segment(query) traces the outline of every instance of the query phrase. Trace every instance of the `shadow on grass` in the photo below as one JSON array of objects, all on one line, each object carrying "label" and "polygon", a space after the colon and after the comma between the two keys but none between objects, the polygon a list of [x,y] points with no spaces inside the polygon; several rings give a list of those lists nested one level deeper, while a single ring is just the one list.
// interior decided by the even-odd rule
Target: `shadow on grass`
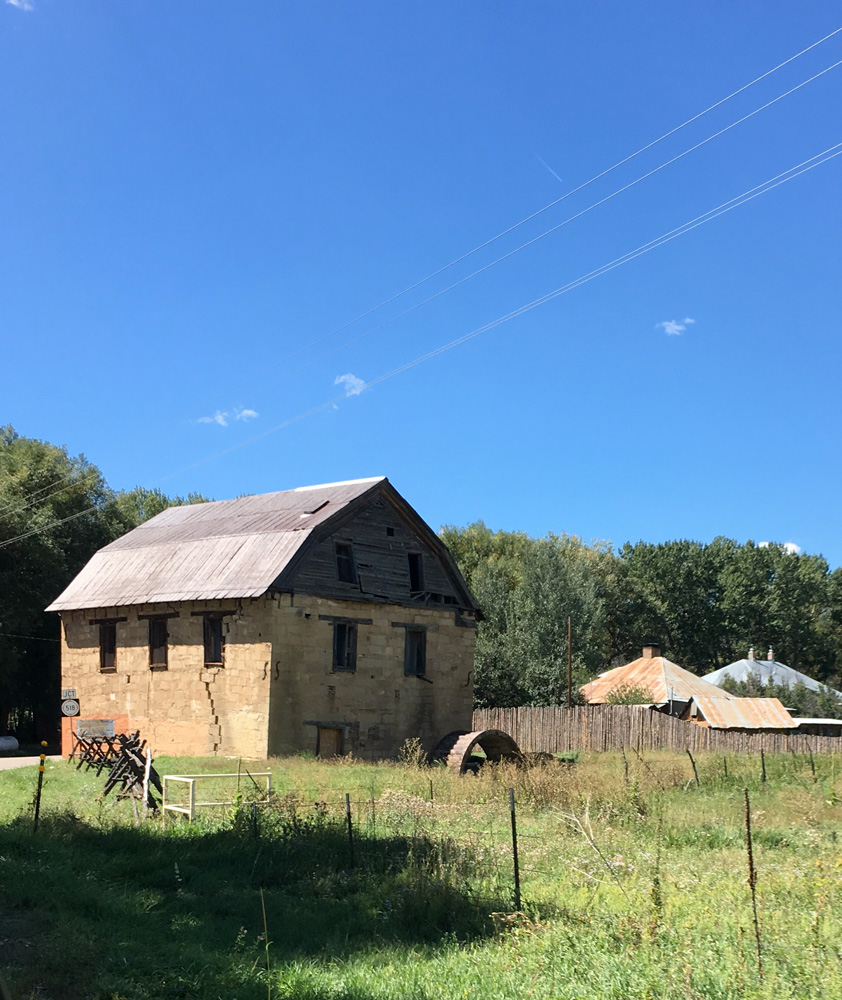
[{"label": "shadow on grass", "polygon": [[[246,1000],[267,995],[266,952],[260,890],[265,901],[270,965],[277,968],[288,962],[341,959],[359,952],[399,946],[432,946],[493,934],[492,912],[508,909],[507,888],[488,883],[468,852],[451,841],[399,836],[356,840],[352,866],[346,829],[326,816],[273,811],[262,816],[259,837],[245,814],[226,829],[207,830],[152,822],[140,827],[95,828],[71,816],[45,816],[36,838],[27,819],[0,827],[0,953],[13,1000],[55,1000],[237,997]],[[349,1000],[368,1000],[362,994],[348,993]]]}]

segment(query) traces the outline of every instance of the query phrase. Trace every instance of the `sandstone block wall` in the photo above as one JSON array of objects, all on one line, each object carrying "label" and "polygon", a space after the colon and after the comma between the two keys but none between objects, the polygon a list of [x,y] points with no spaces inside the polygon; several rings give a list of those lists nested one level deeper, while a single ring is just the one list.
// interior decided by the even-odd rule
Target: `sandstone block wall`
[{"label": "sandstone block wall", "polygon": [[[114,719],[117,730],[140,730],[156,755],[196,755],[217,754],[255,758],[305,751],[317,752],[320,728],[341,730],[343,752],[368,759],[394,756],[408,737],[419,737],[427,750],[453,729],[471,729],[475,629],[456,624],[460,612],[453,608],[414,608],[286,594],[240,602],[185,602],[173,607],[146,606],[69,612],[62,616],[62,688],[74,688],[80,703],[80,719]],[[356,671],[333,671],[333,623],[319,616],[372,620],[358,626]],[[202,617],[192,612],[224,611],[224,667],[205,666]],[[403,673],[406,630],[393,622],[426,626],[426,680]],[[140,616],[178,613],[168,620],[168,669],[150,668],[148,621]],[[99,626],[91,620],[125,617],[118,625],[115,672],[100,671]],[[72,721],[63,727],[63,753],[70,753]]]},{"label": "sandstone block wall", "polygon": [[[62,688],[75,688],[80,704],[80,719],[110,719],[127,715],[129,730],[139,729],[156,754],[195,755],[219,753],[250,757],[266,757],[271,653],[271,608],[264,599],[240,602],[183,602],[177,608],[153,606],[102,609],[65,613],[62,617]],[[203,619],[192,612],[234,611],[223,618],[224,667],[206,667],[204,663]],[[150,668],[148,621],[139,615],[178,613],[168,620],[168,661],[166,670]],[[114,673],[100,671],[99,626],[91,620],[126,617],[127,621],[117,623],[117,647]],[[70,753],[68,727],[66,747],[63,740],[63,753]]]},{"label": "sandstone block wall", "polygon": [[[342,729],[344,750],[367,760],[394,756],[407,738],[418,737],[429,751],[446,734],[456,729],[470,730],[473,699],[474,628],[456,625],[458,612],[451,608],[434,609],[334,600],[297,594],[278,597],[273,638],[273,660],[269,731],[269,753],[317,752],[319,727]],[[355,672],[333,671],[333,624],[330,617],[371,619],[373,623],[357,625],[357,662]],[[425,679],[403,673],[406,630],[393,622],[427,626]]]}]

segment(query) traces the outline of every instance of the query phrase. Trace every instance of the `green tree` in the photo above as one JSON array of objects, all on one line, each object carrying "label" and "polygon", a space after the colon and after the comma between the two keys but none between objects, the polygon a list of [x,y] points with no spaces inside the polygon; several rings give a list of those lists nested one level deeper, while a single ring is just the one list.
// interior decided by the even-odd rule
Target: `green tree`
[{"label": "green tree", "polygon": [[477,705],[558,704],[567,701],[567,616],[573,620],[573,659],[575,691],[595,671],[603,668],[606,647],[604,582],[606,560],[611,550],[603,546],[587,546],[577,538],[563,535],[534,539],[522,533],[491,532],[481,521],[464,529],[446,527],[441,534],[456,559],[485,616],[477,630],[475,694]]},{"label": "green tree", "polygon": [[71,457],[65,448],[21,436],[11,427],[0,428],[0,733],[12,728],[24,739],[54,737],[58,718],[60,665],[59,616],[43,611],[79,571],[96,550],[173,503],[200,502],[203,497],[171,498],[159,491],[140,488],[116,495],[108,486],[98,468],[82,456]]}]

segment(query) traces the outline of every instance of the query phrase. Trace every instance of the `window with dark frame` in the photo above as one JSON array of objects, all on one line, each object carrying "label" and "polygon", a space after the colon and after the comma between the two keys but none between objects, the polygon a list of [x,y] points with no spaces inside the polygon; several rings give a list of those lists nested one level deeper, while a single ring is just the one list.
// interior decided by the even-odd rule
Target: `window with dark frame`
[{"label": "window with dark frame", "polygon": [[423,676],[426,674],[426,629],[421,629],[406,628],[405,647],[405,675]]},{"label": "window with dark frame", "polygon": [[168,668],[168,626],[166,617],[157,618],[152,616],[148,621],[149,653],[149,661],[151,669],[164,670]]},{"label": "window with dark frame", "polygon": [[99,623],[100,667],[100,672],[116,672],[116,623]]},{"label": "window with dark frame", "polygon": [[206,665],[223,666],[223,650],[224,644],[223,637],[222,620],[219,616],[207,615],[203,617],[204,661]]},{"label": "window with dark frame", "polygon": [[424,591],[424,581],[423,558],[422,553],[408,553],[408,562],[410,582],[410,593],[419,593]]},{"label": "window with dark frame", "polygon": [[335,548],[338,578],[340,582],[352,584],[357,584],[357,575],[353,555],[353,551],[351,543],[335,541]]},{"label": "window with dark frame", "polygon": [[343,623],[336,622],[334,626],[333,639],[333,671],[356,671],[357,633],[357,624]]}]

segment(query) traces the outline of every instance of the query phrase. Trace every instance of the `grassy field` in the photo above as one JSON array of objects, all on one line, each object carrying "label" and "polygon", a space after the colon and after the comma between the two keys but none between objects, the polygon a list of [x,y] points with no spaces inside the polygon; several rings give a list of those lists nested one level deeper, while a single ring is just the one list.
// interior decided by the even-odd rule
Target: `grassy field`
[{"label": "grassy field", "polygon": [[[235,806],[203,810],[198,820],[135,816],[130,803],[99,800],[103,780],[61,761],[47,766],[40,829],[33,835],[32,804],[37,768],[0,772],[0,960],[12,1000],[150,1000],[154,998],[342,1000],[572,998],[842,998],[842,759],[802,757],[767,757],[767,781],[763,783],[758,757],[712,755],[698,759],[698,788],[687,755],[582,755],[576,764],[550,763],[529,769],[485,767],[478,776],[456,777],[442,770],[392,764],[328,763],[298,758],[248,763],[250,771],[273,770],[272,805],[251,808],[260,793],[246,772],[227,783],[208,781],[203,796],[239,799]],[[762,964],[760,976],[746,855],[744,786],[750,789]],[[161,774],[238,770],[238,761],[159,758]],[[515,911],[508,788],[515,789],[522,888],[522,909]],[[345,794],[352,800],[353,846],[348,843]]]}]

